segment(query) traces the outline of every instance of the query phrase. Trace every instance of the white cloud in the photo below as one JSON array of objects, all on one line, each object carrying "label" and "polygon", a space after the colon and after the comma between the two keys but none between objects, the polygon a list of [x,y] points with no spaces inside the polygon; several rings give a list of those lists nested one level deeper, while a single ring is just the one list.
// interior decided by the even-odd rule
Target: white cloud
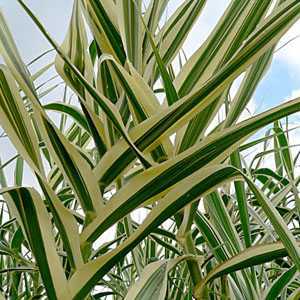
[{"label": "white cloud", "polygon": [[278,51],[275,55],[275,59],[276,59],[287,64],[293,73],[300,74],[300,21],[297,21],[284,36],[279,43],[277,47]]},{"label": "white cloud", "polygon": [[[300,89],[296,89],[292,91],[291,94],[283,101],[286,102],[292,100],[296,98],[300,97]],[[300,112],[295,113],[297,114],[293,114],[293,116],[299,117],[300,116]]]},{"label": "white cloud", "polygon": [[292,91],[290,96],[287,97],[286,101],[288,101],[294,99],[298,97],[300,97],[300,89],[297,89]]},{"label": "white cloud", "polygon": [[230,2],[229,0],[218,0],[218,5],[216,5],[215,1],[207,1],[207,2],[197,21],[191,31],[187,39],[184,44],[184,49],[186,52],[188,57],[192,55],[199,47],[205,40],[214,28],[220,18],[224,12],[226,8]]}]

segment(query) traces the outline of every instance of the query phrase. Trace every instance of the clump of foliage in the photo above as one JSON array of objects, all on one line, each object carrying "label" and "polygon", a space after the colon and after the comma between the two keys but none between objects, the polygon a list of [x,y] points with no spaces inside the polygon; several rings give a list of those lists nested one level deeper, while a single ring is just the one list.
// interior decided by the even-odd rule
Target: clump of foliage
[{"label": "clump of foliage", "polygon": [[[288,136],[290,128],[284,129],[280,120],[300,110],[300,99],[294,99],[241,122],[241,116],[269,65],[277,42],[300,17],[300,2],[296,0],[277,1],[273,7],[270,0],[232,0],[208,38],[190,58],[186,58],[182,46],[205,5],[206,0],[185,0],[168,19],[164,13],[170,0],[152,0],[145,4],[140,0],[75,0],[69,28],[63,45],[58,46],[35,15],[22,0],[17,0],[56,52],[56,58],[33,75],[30,71],[31,66],[46,56],[46,52],[28,65],[23,62],[2,13],[0,17],[0,52],[5,62],[0,68],[0,124],[17,151],[16,155],[0,166],[1,191],[0,299],[183,299],[278,299],[300,299],[300,249],[298,245],[299,217],[298,179],[295,169],[298,157],[292,158]],[[37,81],[54,65],[65,86],[61,101],[44,103],[44,98],[57,88],[50,79],[38,86]],[[38,183],[36,187],[24,187],[22,181],[24,162],[29,166]],[[4,171],[15,162],[15,186],[7,186]],[[230,98],[230,90],[235,79],[244,74],[235,97]],[[263,158],[271,153],[274,158],[274,167],[263,165]],[[257,131],[267,127],[265,136],[249,140]],[[244,158],[251,148],[257,152],[252,161]],[[136,211],[143,212],[139,222],[133,215]],[[60,118],[51,118],[53,110]],[[256,145],[263,145],[263,150],[257,150]],[[218,121],[220,111],[226,112]],[[173,68],[176,60],[179,68]]]}]

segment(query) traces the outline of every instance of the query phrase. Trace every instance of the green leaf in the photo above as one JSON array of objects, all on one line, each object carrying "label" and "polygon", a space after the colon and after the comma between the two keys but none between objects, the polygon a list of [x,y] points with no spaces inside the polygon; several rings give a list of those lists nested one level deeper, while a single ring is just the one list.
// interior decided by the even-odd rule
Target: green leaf
[{"label": "green leaf", "polygon": [[21,155],[24,157],[33,170],[43,173],[43,167],[40,155],[39,145],[37,137],[34,131],[34,127],[32,125],[30,116],[23,103],[16,84],[7,67],[2,65],[0,68],[0,123],[9,136]]},{"label": "green leaf", "polygon": [[21,225],[23,232],[26,236],[39,267],[40,272],[47,291],[48,296],[52,299],[62,299],[62,294],[69,295],[67,281],[59,257],[57,253],[54,239],[52,233],[52,228],[49,216],[46,209],[37,192],[33,189],[19,188],[17,189],[13,188],[9,189],[1,190],[1,194],[5,197],[11,211],[17,218],[19,224]]},{"label": "green leaf", "polygon": [[[30,10],[24,3],[22,0],[17,0],[21,5],[29,16],[30,16],[37,26],[57,52],[64,62],[68,67],[74,74],[79,82],[86,90],[89,94],[99,105],[111,120],[114,125],[124,138],[129,144],[146,168],[152,165],[148,160],[131,141],[129,136],[122,122],[122,119],[118,111],[114,105],[105,97],[98,92],[85,78],[80,72],[72,63],[68,57],[64,53],[54,40],[52,39],[43,26]],[[25,91],[27,93],[29,89]],[[29,92],[32,94],[32,91]],[[82,95],[78,95],[79,97]]]},{"label": "green leaf", "polygon": [[268,290],[266,295],[265,300],[271,300],[275,299],[280,296],[281,293],[284,288],[286,287],[296,274],[297,270],[296,266],[294,266],[282,273],[282,275],[272,284]]},{"label": "green leaf", "polygon": [[140,279],[130,288],[124,300],[136,299],[137,300],[149,300],[154,299],[165,300],[167,293],[168,277],[168,273],[180,263],[183,261],[192,260],[201,260],[201,258],[190,256],[180,256],[176,258],[171,260],[162,260],[148,264],[144,269]]},{"label": "green leaf", "polygon": [[284,257],[288,255],[288,254],[284,246],[280,241],[276,243],[264,244],[250,247],[221,264],[217,266],[196,286],[194,290],[194,295],[197,299],[201,299],[204,289],[205,285],[214,279],[219,277],[230,273],[250,266],[254,266],[260,264],[271,261],[276,258],[280,257]]},{"label": "green leaf", "polygon": [[[113,200],[106,205],[102,215],[96,218],[83,235],[96,237],[96,231],[101,232],[109,228],[112,224],[135,208],[143,204],[149,199],[153,202],[161,197],[161,193],[165,192],[172,186],[189,175],[207,165],[213,163],[221,162],[243,142],[249,135],[253,133],[261,127],[271,122],[273,118],[280,118],[281,114],[287,113],[293,106],[295,111],[299,111],[299,99],[294,102],[286,103],[279,107],[259,115],[225,130],[221,132],[217,132],[197,145],[178,155],[175,158],[150,169],[134,177],[113,199]],[[99,172],[98,166],[93,171]],[[101,168],[101,172],[105,171]],[[106,218],[109,214],[110,218]]]}]

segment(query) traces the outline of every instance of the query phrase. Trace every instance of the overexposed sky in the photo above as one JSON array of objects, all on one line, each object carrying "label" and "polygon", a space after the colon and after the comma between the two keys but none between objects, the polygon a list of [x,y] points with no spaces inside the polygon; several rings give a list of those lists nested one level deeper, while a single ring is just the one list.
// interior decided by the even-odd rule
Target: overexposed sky
[{"label": "overexposed sky", "polygon": [[[26,14],[16,0],[0,0],[0,6],[10,27],[16,42],[20,50],[23,59],[27,62],[35,57],[42,52],[50,48],[49,45],[31,20]],[[73,0],[29,0],[24,1],[36,14],[52,35],[57,41],[62,42],[66,33],[71,13]]]}]

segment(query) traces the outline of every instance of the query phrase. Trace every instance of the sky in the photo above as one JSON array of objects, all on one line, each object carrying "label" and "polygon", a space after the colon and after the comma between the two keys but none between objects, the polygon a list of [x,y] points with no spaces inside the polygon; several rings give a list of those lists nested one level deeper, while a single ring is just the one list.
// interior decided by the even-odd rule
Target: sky
[{"label": "sky", "polygon": [[[249,110],[253,113],[257,113],[279,104],[279,103],[300,95],[300,38],[295,39],[275,54],[273,61],[271,66],[258,88],[249,106]],[[37,56],[50,48],[49,44],[44,38],[30,19],[22,9],[16,0],[0,0],[0,6],[12,32],[23,59],[27,63]],[[26,3],[39,18],[57,42],[61,43],[63,40],[67,31],[72,8],[73,0],[25,0]],[[209,0],[202,14],[190,34],[184,45],[185,51],[189,57],[205,39],[208,35],[230,1],[228,0]],[[279,46],[300,35],[300,22],[297,22],[283,38]],[[0,140],[0,157],[2,161],[6,161],[11,155],[13,151],[12,147]],[[171,0],[167,10],[167,14],[171,14],[182,0]],[[29,177],[24,180],[29,185],[33,185],[32,181]],[[58,94],[53,94],[54,99]],[[34,73],[34,68],[30,70]],[[295,138],[299,137],[299,133]],[[8,177],[12,177],[7,173]]]}]

